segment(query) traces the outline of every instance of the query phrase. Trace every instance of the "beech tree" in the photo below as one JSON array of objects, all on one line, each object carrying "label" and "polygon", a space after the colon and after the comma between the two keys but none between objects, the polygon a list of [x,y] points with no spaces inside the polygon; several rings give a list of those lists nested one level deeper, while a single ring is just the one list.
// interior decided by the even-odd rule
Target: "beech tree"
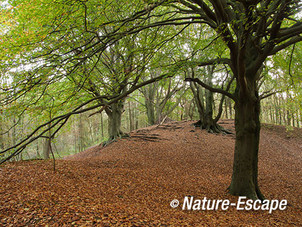
[{"label": "beech tree", "polygon": [[234,195],[243,195],[253,199],[264,199],[258,185],[258,160],[260,129],[260,97],[257,84],[264,62],[268,57],[289,46],[302,40],[301,34],[302,30],[302,23],[291,16],[296,13],[300,6],[300,1],[211,1],[208,3],[205,1],[180,1],[186,8],[178,9],[184,13],[188,10],[200,15],[200,19],[216,31],[221,37],[229,49],[230,55],[229,59],[214,59],[214,62],[221,62],[228,63],[236,79],[236,90],[234,94],[228,92],[216,90],[215,88],[207,88],[213,91],[221,92],[235,101],[235,116],[236,138],[232,180],[229,189],[230,193]]},{"label": "beech tree", "polygon": [[[190,87],[194,96],[194,99],[198,110],[199,116],[199,121],[193,124],[197,127],[201,127],[211,133],[221,133],[219,132],[231,133],[225,129],[217,123],[222,115],[223,108],[223,104],[225,99],[225,95],[221,95],[219,103],[218,112],[215,118],[213,115],[214,103],[213,92],[206,89],[203,93],[202,86],[198,85],[199,80],[196,81],[198,82],[190,83]],[[211,65],[213,66],[208,66],[202,71],[197,74],[201,73],[204,79],[203,80],[208,86],[213,87],[213,79],[214,75],[215,65]],[[187,72],[187,78],[186,80],[190,81],[196,79],[196,70],[192,67],[191,72]],[[228,79],[226,87],[226,91],[229,91],[233,81],[234,81],[234,77],[229,78],[228,73],[225,78]],[[224,87],[226,82],[224,80],[222,83],[222,88]]]},{"label": "beech tree", "polygon": [[[126,46],[121,44],[122,43],[118,42],[106,50],[105,49],[103,56],[100,60],[98,64],[94,66],[96,70],[91,70],[89,75],[88,76],[87,84],[84,85],[84,89],[92,95],[92,96],[97,98],[103,95],[111,96],[112,95],[119,95],[127,91],[130,82],[135,82],[131,80],[132,76],[134,80],[138,80],[139,76],[134,77],[132,75],[136,73],[140,75],[141,66],[134,65],[134,54],[133,50],[129,50],[130,47],[134,48],[134,44]],[[126,97],[110,105],[106,105],[97,113],[101,113],[104,109],[108,117],[108,133],[109,137],[108,142],[112,141],[124,136],[124,132],[122,132],[121,127],[121,122],[122,114],[124,110],[124,104]],[[105,99],[100,97],[97,101],[101,104],[107,101]]]}]

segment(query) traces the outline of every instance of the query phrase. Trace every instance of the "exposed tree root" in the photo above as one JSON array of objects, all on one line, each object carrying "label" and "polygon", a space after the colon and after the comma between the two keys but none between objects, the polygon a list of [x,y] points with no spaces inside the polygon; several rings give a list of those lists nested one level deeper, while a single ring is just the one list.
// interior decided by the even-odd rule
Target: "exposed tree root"
[{"label": "exposed tree root", "polygon": [[147,135],[142,133],[138,133],[138,134],[133,135],[129,138],[139,139],[151,142],[159,142],[161,140],[165,140],[164,138],[160,138],[159,135],[160,134],[151,134]]},{"label": "exposed tree root", "polygon": [[119,139],[130,137],[131,136],[127,133],[120,132],[118,136],[113,136],[111,137],[106,141],[102,143],[102,147],[105,147],[109,145],[114,142],[117,142],[118,138]]},{"label": "exposed tree root", "polygon": [[193,122],[194,127],[199,127],[199,128],[207,130],[207,132],[212,133],[218,133],[216,134],[220,133],[233,134],[233,133],[229,131],[220,125],[213,121],[211,122],[213,123],[203,124],[200,119],[199,121],[198,121],[194,123]]},{"label": "exposed tree root", "polygon": [[105,147],[109,145],[114,142],[117,142],[117,139],[112,139],[110,140],[105,141],[102,143],[102,147]]}]

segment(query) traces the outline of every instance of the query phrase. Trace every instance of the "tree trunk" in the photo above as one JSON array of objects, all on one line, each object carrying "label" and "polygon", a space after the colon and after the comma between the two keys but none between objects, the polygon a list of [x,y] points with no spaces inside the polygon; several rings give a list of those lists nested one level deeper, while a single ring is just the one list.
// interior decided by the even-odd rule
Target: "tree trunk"
[{"label": "tree trunk", "polygon": [[232,106],[232,102],[229,98],[228,101],[229,109],[230,119],[232,119],[233,114],[233,110],[232,112],[233,108]]},{"label": "tree trunk", "polygon": [[108,115],[108,129],[109,141],[116,140],[114,139],[121,138],[124,134],[121,130],[121,119],[124,105],[123,100],[121,100],[117,103],[114,103],[110,105],[110,107],[106,112]]},{"label": "tree trunk", "polygon": [[300,123],[301,115],[299,109],[297,110],[297,114],[296,117],[297,121],[296,124],[297,122],[297,127],[300,128]]},{"label": "tree trunk", "polygon": [[39,140],[37,140],[36,145],[36,157],[37,159],[41,157],[39,151],[40,151],[39,146]]},{"label": "tree trunk", "polygon": [[295,115],[293,111],[291,114],[292,124],[292,126],[295,127]]},{"label": "tree trunk", "polygon": [[[202,91],[198,85],[196,84],[191,83],[190,85],[194,96],[195,102],[197,106],[200,120],[194,124],[196,126],[194,127],[199,127],[206,130],[211,133],[219,133],[223,131],[223,132],[230,133],[218,124],[217,122],[219,119],[219,117],[216,119],[213,118],[213,109],[214,101],[213,94],[210,90],[205,90],[204,97],[205,95],[205,105],[204,103]],[[211,66],[207,67],[207,73],[206,82],[209,86],[213,86],[213,82],[212,82],[214,70],[214,66]]]},{"label": "tree trunk", "polygon": [[[286,115],[287,115],[287,126],[291,126],[291,114],[290,111],[288,109],[286,110]],[[287,107],[288,108],[288,107]]]},{"label": "tree trunk", "polygon": [[51,140],[50,138],[46,138],[45,140],[44,149],[43,155],[45,160],[51,159],[50,158],[50,150]]},{"label": "tree trunk", "polygon": [[228,119],[229,119],[228,115],[228,111],[227,108],[228,110],[227,105],[227,98],[226,97],[224,101],[225,105],[225,108],[224,106],[225,112],[225,118]]},{"label": "tree trunk", "polygon": [[145,98],[146,113],[147,111],[148,124],[150,125],[154,125],[155,123],[155,114],[154,103],[153,105],[152,100],[146,99]]},{"label": "tree trunk", "polygon": [[82,118],[83,118],[82,114],[79,114],[78,128],[79,130],[79,142],[78,147],[79,145],[79,150],[80,152],[84,150],[85,148],[85,141],[84,130],[85,132],[83,120]]},{"label": "tree trunk", "polygon": [[[208,90],[205,90],[205,100],[206,104],[205,109],[203,116],[200,116],[201,125],[202,129],[206,129],[208,132],[213,133],[218,133],[222,131],[222,127],[218,125],[216,121],[213,118],[213,105],[214,101],[213,97],[213,93]],[[211,81],[212,77],[211,76],[208,80],[208,84],[211,86],[212,86],[212,82]]]},{"label": "tree trunk", "polygon": [[101,134],[103,140],[104,138],[104,123],[103,116],[103,112],[101,112]]},{"label": "tree trunk", "polygon": [[271,105],[269,108],[270,116],[270,123],[273,123],[274,125],[274,117]]},{"label": "tree trunk", "polygon": [[[45,160],[46,160],[50,159],[51,145],[51,131],[49,128],[48,134],[48,138],[45,139],[44,146],[43,156]],[[51,127],[51,125],[48,126]]]},{"label": "tree trunk", "polygon": [[134,111],[132,112],[131,104],[130,100],[128,103],[128,107],[129,121],[129,131],[133,131],[134,129],[133,116],[131,115],[134,115]]},{"label": "tree trunk", "polygon": [[[51,127],[52,124],[50,123],[48,127],[49,127],[48,130],[48,138],[45,139],[44,150],[43,155],[45,160],[46,160],[50,159],[51,145],[52,142],[51,139],[52,141],[51,134],[52,136]],[[52,113],[50,109],[49,114],[49,120],[52,120]]]},{"label": "tree trunk", "polygon": [[[44,147],[43,156],[45,160],[46,160],[50,159],[51,145],[51,131],[49,128],[48,134],[48,138],[45,139]],[[48,126],[51,127],[51,126],[52,125]]]},{"label": "tree trunk", "polygon": [[154,125],[156,121],[155,118],[155,92],[157,89],[157,83],[153,83],[155,84],[150,84],[142,88],[142,91],[141,91],[144,96],[145,100],[145,104],[147,117],[148,121],[148,125]]},{"label": "tree trunk", "polygon": [[254,200],[259,199],[263,200],[264,198],[259,189],[258,184],[258,156],[260,132],[260,101],[255,83],[250,81],[247,92],[241,92],[236,89],[236,95],[237,99],[235,103],[235,119],[236,137],[232,180],[228,191],[233,195],[244,196]]}]

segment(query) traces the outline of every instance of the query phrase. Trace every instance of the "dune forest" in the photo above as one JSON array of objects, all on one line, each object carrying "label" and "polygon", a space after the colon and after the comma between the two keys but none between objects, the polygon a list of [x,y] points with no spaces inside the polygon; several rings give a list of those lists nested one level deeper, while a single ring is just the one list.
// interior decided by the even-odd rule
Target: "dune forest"
[{"label": "dune forest", "polygon": [[297,0],[135,0],[0,0],[0,226],[300,226],[302,221],[302,2]]}]

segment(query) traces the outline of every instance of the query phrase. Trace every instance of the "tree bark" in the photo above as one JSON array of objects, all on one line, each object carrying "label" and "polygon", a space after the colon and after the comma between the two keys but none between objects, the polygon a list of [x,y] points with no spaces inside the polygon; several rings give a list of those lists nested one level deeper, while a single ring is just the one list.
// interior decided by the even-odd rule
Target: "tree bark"
[{"label": "tree bark", "polygon": [[145,101],[145,105],[147,114],[148,124],[150,125],[154,125],[155,123],[155,113],[154,104],[151,102],[155,100],[151,100],[146,98]]},{"label": "tree bark", "polygon": [[226,97],[224,101],[225,103],[225,108],[224,106],[225,112],[225,118],[228,119],[229,119],[228,115],[228,111],[227,108],[228,110],[227,106],[228,108],[227,104],[227,100]]},{"label": "tree bark", "polygon": [[132,112],[131,104],[130,100],[128,103],[128,107],[129,121],[129,131],[133,131],[134,129],[134,125],[133,120],[134,120],[132,115],[134,115],[134,111]]},{"label": "tree bark", "polygon": [[[213,115],[213,107],[214,101],[213,96],[213,92],[210,91],[206,89],[204,93],[205,98],[205,102],[204,103],[204,98],[202,92],[202,91],[198,85],[194,83],[190,83],[191,89],[192,90],[196,105],[198,109],[199,117],[200,120],[194,124],[197,127],[199,127],[206,130],[211,133],[218,133],[223,132],[230,133],[222,127],[217,123],[221,115],[221,112],[214,120]],[[212,87],[213,86],[213,82],[212,82],[214,70],[214,66],[208,66],[206,72],[207,75],[205,83]],[[192,69],[193,78],[194,76],[194,69]],[[223,98],[221,99],[224,99],[224,95]]]},{"label": "tree bark", "polygon": [[264,197],[260,191],[258,184],[258,156],[260,132],[260,100],[257,89],[255,77],[249,77],[252,79],[246,83],[248,83],[248,90],[244,91],[240,90],[240,85],[238,82],[235,94],[236,95],[235,110],[235,119],[236,137],[232,180],[229,189],[231,195],[246,196],[251,199],[264,199]]},{"label": "tree bark", "polygon": [[157,88],[157,83],[153,83],[155,84],[150,84],[142,88],[142,91],[141,91],[144,96],[145,100],[145,104],[147,117],[148,121],[148,125],[154,125],[156,120],[155,119],[155,92]]},{"label": "tree bark", "polygon": [[102,140],[104,137],[104,123],[103,116],[103,112],[101,112],[101,132]]},{"label": "tree bark", "polygon": [[51,159],[50,158],[50,152],[51,140],[50,138],[46,138],[45,140],[44,149],[43,155],[45,160]]},{"label": "tree bark", "polygon": [[108,116],[108,133],[109,137],[108,141],[111,141],[117,139],[117,138],[121,138],[124,134],[121,130],[121,120],[124,106],[124,102],[125,101],[121,100],[116,103],[111,104],[110,107],[107,108],[106,112]]}]

